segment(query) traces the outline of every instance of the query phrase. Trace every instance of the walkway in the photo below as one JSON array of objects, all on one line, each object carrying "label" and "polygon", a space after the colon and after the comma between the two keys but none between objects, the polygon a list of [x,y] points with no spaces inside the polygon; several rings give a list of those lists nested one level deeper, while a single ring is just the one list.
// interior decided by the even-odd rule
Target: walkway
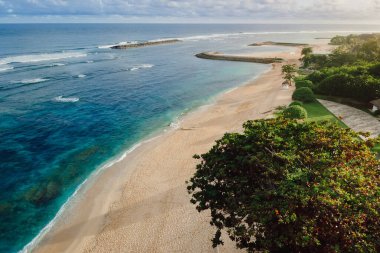
[{"label": "walkway", "polygon": [[323,100],[317,100],[321,103],[330,111],[338,117],[341,117],[343,122],[349,127],[354,130],[358,132],[367,132],[371,133],[371,137],[377,137],[380,133],[380,121],[374,117],[367,113],[358,109],[345,105],[329,101]]}]

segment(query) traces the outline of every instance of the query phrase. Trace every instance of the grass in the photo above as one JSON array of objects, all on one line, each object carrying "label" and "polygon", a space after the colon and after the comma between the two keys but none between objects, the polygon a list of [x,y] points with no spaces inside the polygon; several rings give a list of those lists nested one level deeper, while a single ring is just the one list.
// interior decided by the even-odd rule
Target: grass
[{"label": "grass", "polygon": [[353,107],[367,113],[375,117],[379,117],[380,116],[376,113],[373,113],[370,109],[371,105],[368,103],[361,102],[350,98],[347,98],[334,96],[318,95],[320,94],[316,95],[317,98],[334,102],[346,105]]},{"label": "grass", "polygon": [[373,151],[377,153],[380,154],[380,143],[378,143],[372,148],[372,152]]},{"label": "grass", "polygon": [[331,121],[336,123],[340,126],[344,128],[348,128],[349,127],[345,124],[338,118],[327,109],[320,103],[317,101],[313,101],[315,102],[308,103],[304,103],[303,106],[306,110],[308,114],[307,122],[308,121],[320,121],[324,120]]},{"label": "grass", "polygon": [[[319,121],[326,120],[330,121],[335,122],[340,126],[344,128],[350,128],[345,124],[320,103],[317,101],[315,101],[311,103],[304,103],[303,106],[307,111],[308,115],[307,121]],[[377,154],[378,159],[380,159],[380,143],[377,143],[372,149],[373,152]]]}]

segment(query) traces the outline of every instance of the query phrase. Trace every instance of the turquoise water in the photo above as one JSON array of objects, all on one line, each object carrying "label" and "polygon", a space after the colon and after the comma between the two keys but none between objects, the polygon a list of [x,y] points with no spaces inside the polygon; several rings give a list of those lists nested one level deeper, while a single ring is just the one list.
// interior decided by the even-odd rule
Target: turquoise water
[{"label": "turquoise water", "polygon": [[[365,27],[339,26],[333,28],[325,26],[235,25],[130,25],[110,24],[72,25],[0,25],[0,227],[0,252],[16,252],[33,239],[54,216],[62,205],[89,174],[105,162],[131,147],[154,132],[167,127],[185,112],[207,103],[217,94],[242,84],[268,69],[267,65],[244,63],[201,60],[193,56],[202,51],[218,51],[234,53],[289,50],[289,48],[277,47],[248,48],[249,43],[269,40],[301,42],[312,42],[315,37],[330,36],[338,31],[365,30],[369,31],[380,30],[378,27],[370,26]],[[169,45],[123,50],[111,50],[106,46],[124,41],[142,41],[166,38],[181,38],[183,42]]]}]

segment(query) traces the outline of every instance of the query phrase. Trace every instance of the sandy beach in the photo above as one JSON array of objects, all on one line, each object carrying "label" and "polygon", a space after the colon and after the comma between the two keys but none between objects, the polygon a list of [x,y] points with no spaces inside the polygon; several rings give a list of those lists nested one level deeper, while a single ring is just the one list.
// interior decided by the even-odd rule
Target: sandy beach
[{"label": "sandy beach", "polygon": [[[243,123],[248,120],[270,117],[272,112],[277,106],[286,105],[291,102],[292,87],[287,90],[282,89],[281,63],[274,63],[270,70],[255,80],[220,96],[215,104],[203,107],[189,114],[183,119],[179,128],[168,132],[138,147],[124,159],[89,180],[72,203],[33,252],[202,252],[240,252],[229,239],[225,237],[225,246],[213,249],[210,241],[215,231],[209,224],[208,212],[199,213],[189,201],[190,197],[187,192],[185,182],[194,174],[196,162],[191,156],[207,152],[213,145],[215,140],[219,138],[226,132],[240,131]],[[271,56],[285,58],[287,63],[297,63],[300,56],[300,48],[297,48],[295,53],[277,53]]]}]

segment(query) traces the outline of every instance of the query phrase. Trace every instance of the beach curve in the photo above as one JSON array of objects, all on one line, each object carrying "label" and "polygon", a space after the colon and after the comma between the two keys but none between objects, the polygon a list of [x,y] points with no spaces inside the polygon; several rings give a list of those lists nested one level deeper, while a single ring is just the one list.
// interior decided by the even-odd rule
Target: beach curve
[{"label": "beach curve", "polygon": [[[240,131],[242,123],[249,119],[256,119],[269,116],[276,106],[288,104],[291,100],[292,89],[282,91],[281,63],[274,63],[272,69],[254,81],[220,96],[216,103],[191,113],[182,120],[180,127],[138,147],[124,159],[103,171],[83,188],[81,196],[66,213],[53,226],[50,232],[46,234],[33,252],[197,252],[214,252],[210,241],[215,230],[209,225],[209,216],[205,213],[199,214],[189,202],[190,198],[187,193],[185,181],[191,177],[195,170],[196,161],[191,156],[196,153],[204,153],[227,131]],[[300,50],[295,53],[275,53],[292,63],[298,62]],[[235,252],[235,244],[226,239],[225,246],[219,248],[219,252]]]}]

